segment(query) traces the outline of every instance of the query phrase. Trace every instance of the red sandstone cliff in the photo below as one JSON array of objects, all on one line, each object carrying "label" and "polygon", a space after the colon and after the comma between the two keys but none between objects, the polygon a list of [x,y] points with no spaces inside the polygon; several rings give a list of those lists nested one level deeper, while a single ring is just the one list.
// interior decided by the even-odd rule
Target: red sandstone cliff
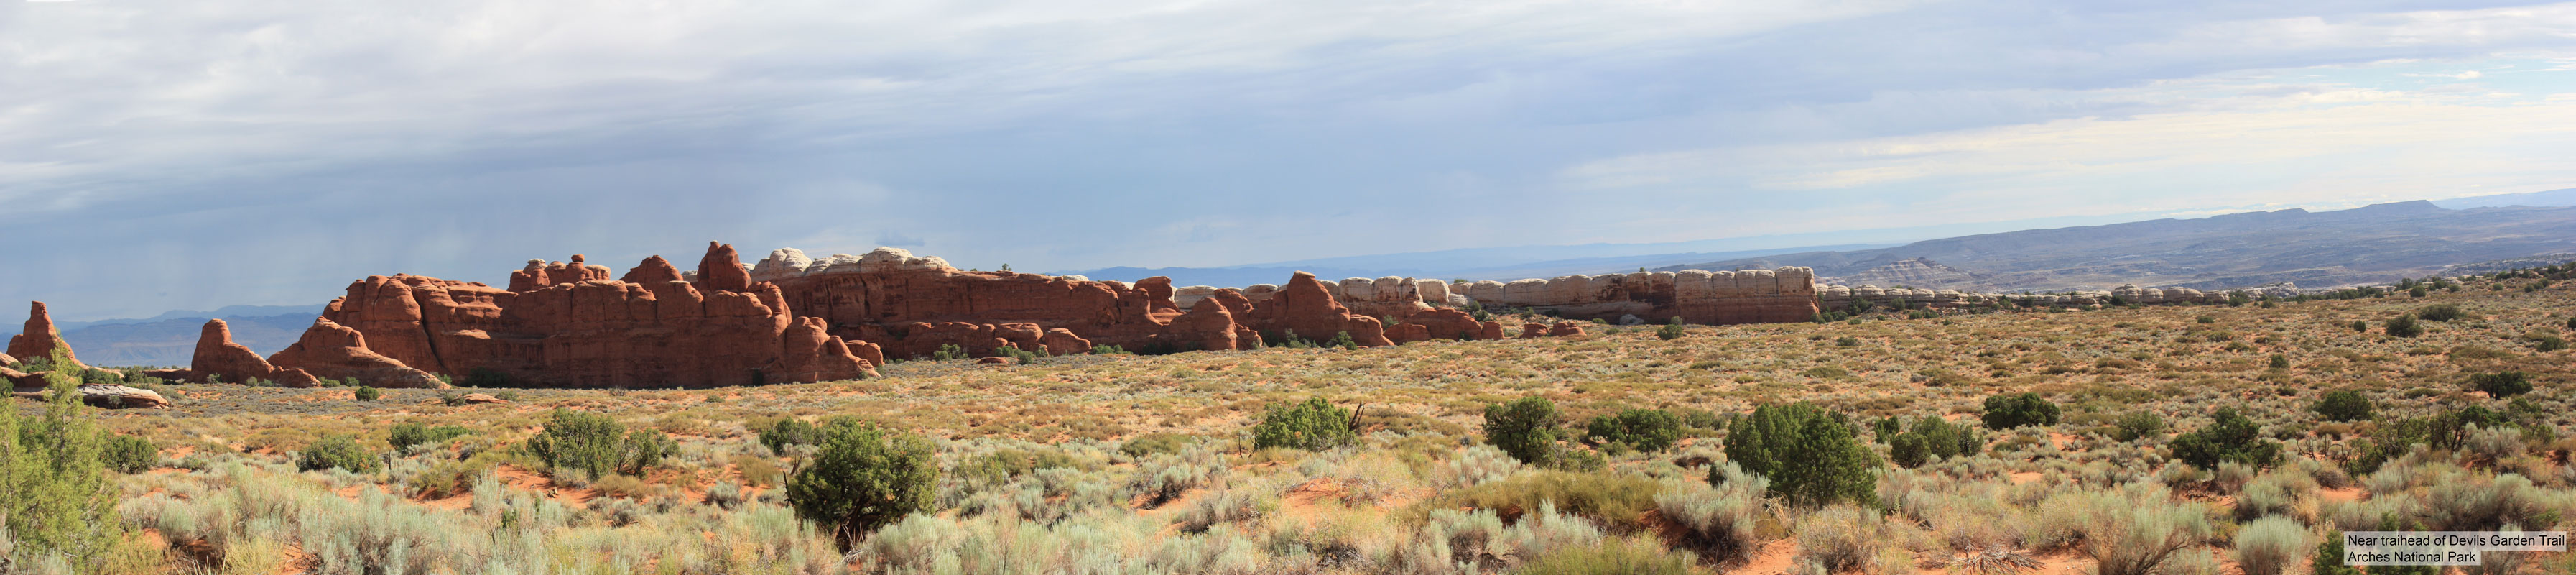
[{"label": "red sandstone cliff", "polygon": [[[694,276],[685,276],[662,256],[648,258],[619,278],[577,255],[568,263],[533,260],[510,275],[509,288],[417,276],[375,276],[352,283],[297,346],[268,359],[273,375],[301,369],[321,378],[355,377],[372,385],[435,384],[431,372],[461,378],[480,374],[526,385],[597,387],[709,386],[837,380],[869,376],[889,357],[927,356],[950,344],[982,357],[1005,348],[1060,354],[1087,353],[1094,345],[1115,345],[1133,351],[1251,350],[1288,333],[1319,342],[1347,332],[1359,346],[1395,344],[1378,319],[1354,313],[1336,299],[1332,287],[1303,272],[1257,299],[1233,289],[1202,291],[1182,310],[1166,277],[1130,283],[1030,274],[957,270],[942,260],[888,248],[815,260],[793,250],[778,250],[748,269],[730,245],[711,242]],[[1500,339],[1503,326],[1448,309],[1416,309],[1396,334],[1402,339]],[[258,369],[227,348],[228,334],[211,327],[199,348],[210,353],[205,372],[253,373]]]}]

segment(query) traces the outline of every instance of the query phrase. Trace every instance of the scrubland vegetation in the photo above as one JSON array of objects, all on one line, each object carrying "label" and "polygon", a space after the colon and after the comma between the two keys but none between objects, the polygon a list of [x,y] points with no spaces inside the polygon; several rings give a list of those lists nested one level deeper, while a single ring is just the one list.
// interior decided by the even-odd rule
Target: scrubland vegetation
[{"label": "scrubland vegetation", "polygon": [[[974,365],[969,358],[897,363],[876,380],[704,390],[519,390],[509,404],[452,404],[433,390],[157,385],[176,409],[107,411],[21,400],[0,419],[4,573],[1864,573],[2100,573],[2104,575],[2330,573],[2337,533],[2354,530],[2569,530],[2576,525],[2575,363],[2563,340],[2576,326],[2576,290],[2524,272],[2366,298],[1979,313],[1879,310],[1828,323],[1594,329],[1592,336],[1363,348],[1027,358],[1030,365]],[[2481,573],[2576,573],[2576,556],[2493,553]]]}]

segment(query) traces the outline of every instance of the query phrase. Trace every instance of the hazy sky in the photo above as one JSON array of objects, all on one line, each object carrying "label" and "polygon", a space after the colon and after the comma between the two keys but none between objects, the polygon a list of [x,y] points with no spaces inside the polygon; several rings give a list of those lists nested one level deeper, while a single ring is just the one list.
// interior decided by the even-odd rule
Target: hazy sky
[{"label": "hazy sky", "polygon": [[1779,233],[2136,212],[2194,215],[2286,206],[2323,206],[2576,188],[2576,3],[2229,1],[1960,2],[1763,0],[1758,2],[1294,1],[638,2],[634,1],[214,2],[0,0],[0,303],[44,299],[70,320],[244,304],[321,303],[361,276],[405,272],[499,283],[523,260],[583,254],[620,270],[653,253],[692,263],[710,238],[737,244],[752,258],[783,245],[822,255],[895,244],[971,267],[1031,270],[1228,264],[1464,247],[1689,240]]}]

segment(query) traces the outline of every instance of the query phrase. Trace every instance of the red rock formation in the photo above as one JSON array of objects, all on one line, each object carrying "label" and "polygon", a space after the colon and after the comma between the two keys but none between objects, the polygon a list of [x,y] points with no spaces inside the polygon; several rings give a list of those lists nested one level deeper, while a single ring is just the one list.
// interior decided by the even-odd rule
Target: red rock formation
[{"label": "red rock formation", "polygon": [[850,353],[864,360],[871,366],[880,366],[885,364],[886,360],[881,347],[873,343],[862,341],[846,341],[845,343]]},{"label": "red rock formation", "polygon": [[31,302],[29,318],[25,322],[21,335],[12,336],[5,354],[29,361],[50,358],[58,351],[62,360],[67,360],[74,366],[87,367],[78,361],[69,344],[62,339],[50,318],[46,304],[42,302]]},{"label": "red rock formation", "polygon": [[808,317],[788,326],[782,335],[781,356],[774,366],[763,370],[764,377],[776,377],[786,381],[809,382],[854,379],[876,375],[872,364],[850,351],[848,344],[841,337],[829,335],[823,319]]},{"label": "red rock formation", "polygon": [[750,281],[748,270],[744,268],[739,255],[731,245],[710,241],[708,253],[701,260],[697,276],[699,285],[703,290],[721,292],[740,292],[749,290]]},{"label": "red rock formation", "polygon": [[[1237,293],[1206,299],[1217,306],[1183,312],[1172,301],[1173,290],[1167,278],[1151,278],[1132,284],[1019,273],[960,271],[935,258],[921,258],[887,247],[862,256],[837,255],[815,261],[794,250],[778,250],[760,264],[757,278],[778,285],[797,315],[825,318],[844,339],[876,343],[891,357],[926,357],[951,344],[975,356],[989,355],[1002,346],[1053,353],[1082,353],[1094,345],[1115,345],[1131,351],[1226,349],[1252,349],[1260,342],[1238,322],[1252,306]],[[1226,307],[1229,300],[1241,310]]]},{"label": "red rock formation", "polygon": [[1525,339],[1532,339],[1541,337],[1547,334],[1548,326],[1544,324],[1532,323],[1526,323],[1522,325],[1519,337]]},{"label": "red rock formation", "polygon": [[270,358],[270,365],[298,368],[317,376],[337,379],[356,378],[364,385],[395,388],[444,388],[449,386],[428,373],[408,366],[402,362],[369,350],[365,336],[359,330],[340,325],[327,318],[317,318],[315,324],[294,344]]},{"label": "red rock formation", "polygon": [[1433,339],[1430,330],[1421,324],[1405,323],[1386,328],[1385,335],[1390,341],[1399,345]]},{"label": "red rock formation", "polygon": [[[290,383],[279,379],[276,368],[249,348],[232,341],[228,325],[224,320],[214,319],[204,325],[192,359],[187,379],[203,382],[219,377],[221,381],[229,383],[247,383],[255,379],[277,381],[282,384]],[[296,383],[319,385],[314,376],[296,369]]]},{"label": "red rock formation", "polygon": [[1548,335],[1557,337],[1578,336],[1584,335],[1585,331],[1582,323],[1578,322],[1565,321],[1563,322],[1558,322],[1548,329]]},{"label": "red rock formation", "polygon": [[574,254],[569,263],[555,262],[549,263],[539,259],[530,259],[522,270],[512,273],[508,291],[527,291],[553,285],[608,279],[609,269],[603,266],[587,265],[582,254]]},{"label": "red rock formation", "polygon": [[1480,328],[1478,334],[1478,339],[1485,340],[1495,340],[1504,339],[1504,333],[1502,324],[1497,321],[1485,321],[1480,324]]},{"label": "red rock formation", "polygon": [[[733,255],[730,246],[713,246],[699,282],[688,282],[664,257],[649,257],[619,280],[611,280],[608,268],[584,264],[578,255],[570,265],[531,266],[513,274],[514,290],[499,290],[482,284],[413,276],[372,277],[351,284],[348,295],[325,309],[325,318],[362,332],[366,349],[405,365],[458,377],[493,377],[513,384],[586,387],[694,387],[845,379],[872,375],[884,352],[872,344],[850,341],[831,333],[827,323],[796,321],[774,284],[744,282],[742,266],[715,263]],[[314,369],[321,377],[337,377],[326,369]]]},{"label": "red rock formation", "polygon": [[[1310,275],[1300,274],[1278,292],[1256,302],[1238,290],[1214,290],[1186,312],[1176,307],[1168,278],[1151,278],[1131,284],[1007,272],[960,271],[939,260],[892,249],[816,260],[794,250],[779,250],[747,270],[732,246],[712,241],[695,277],[687,277],[661,256],[646,259],[619,279],[576,256],[570,264],[530,264],[511,275],[511,289],[417,276],[377,276],[354,282],[306,338],[332,340],[337,356],[306,351],[270,358],[273,369],[303,368],[318,377],[339,378],[354,358],[373,357],[403,368],[464,378],[477,374],[522,384],[585,387],[709,386],[839,379],[868,375],[888,357],[922,357],[953,344],[976,356],[992,356],[1004,348],[1060,354],[1086,353],[1093,345],[1116,345],[1136,352],[1258,349],[1266,331],[1322,340],[1347,331],[1359,345],[1391,345],[1377,319],[1351,313]],[[1424,325],[1450,330],[1427,337],[1499,336],[1500,325],[1480,325],[1452,310]]]},{"label": "red rock formation", "polygon": [[[1483,325],[1470,314],[1456,309],[1439,308],[1417,312],[1402,321],[1407,325],[1418,325],[1422,327],[1425,335],[1430,338],[1467,340],[1474,339],[1482,339]],[[1492,339],[1500,339],[1498,334]],[[1393,339],[1391,331],[1389,339]]]},{"label": "red rock formation", "polygon": [[270,380],[275,382],[283,387],[294,388],[314,388],[323,387],[318,378],[302,369],[289,368],[277,370],[270,376]]},{"label": "red rock formation", "polygon": [[1356,343],[1363,346],[1378,346],[1391,345],[1377,319],[1351,313],[1331,296],[1328,289],[1310,273],[1298,272],[1267,300],[1255,302],[1248,318],[1243,318],[1243,323],[1261,333],[1285,335],[1292,331],[1300,338],[1322,341],[1335,337],[1339,333],[1348,332]]},{"label": "red rock formation", "polygon": [[0,366],[13,365],[18,363],[18,359],[10,355],[4,353],[0,353]]}]

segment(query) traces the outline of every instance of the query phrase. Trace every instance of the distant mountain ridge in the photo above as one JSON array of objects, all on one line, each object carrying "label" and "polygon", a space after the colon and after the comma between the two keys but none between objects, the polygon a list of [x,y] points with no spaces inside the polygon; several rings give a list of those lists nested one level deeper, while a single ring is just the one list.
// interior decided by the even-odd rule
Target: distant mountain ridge
[{"label": "distant mountain ridge", "polygon": [[2576,208],[2484,207],[2453,211],[2421,200],[2319,212],[2298,209],[1987,234],[1924,241],[1890,248],[1849,251],[1817,251],[1667,266],[1661,270],[1762,268],[1784,266],[1812,266],[1821,277],[1849,276],[1907,259],[1928,258],[1964,272],[1989,276],[1979,287],[1997,291],[2101,289],[2127,284],[2223,289],[2289,282],[2312,288],[2390,282],[2400,277],[2427,275],[2461,263],[2508,259],[2576,250]]},{"label": "distant mountain ridge", "polygon": [[98,320],[83,322],[57,322],[57,327],[85,363],[104,366],[188,366],[202,328],[208,319],[225,319],[236,341],[265,356],[291,346],[319,315],[323,305],[304,306],[229,306],[212,311],[181,310],[163,313],[152,318]]},{"label": "distant mountain ridge", "polygon": [[1896,261],[1844,277],[1818,277],[1817,283],[1852,286],[1872,285],[1882,287],[1903,287],[1933,289],[1948,289],[1964,291],[1991,291],[1991,287],[1983,284],[1992,278],[1985,274],[1976,273],[1937,263],[1920,257]]}]

